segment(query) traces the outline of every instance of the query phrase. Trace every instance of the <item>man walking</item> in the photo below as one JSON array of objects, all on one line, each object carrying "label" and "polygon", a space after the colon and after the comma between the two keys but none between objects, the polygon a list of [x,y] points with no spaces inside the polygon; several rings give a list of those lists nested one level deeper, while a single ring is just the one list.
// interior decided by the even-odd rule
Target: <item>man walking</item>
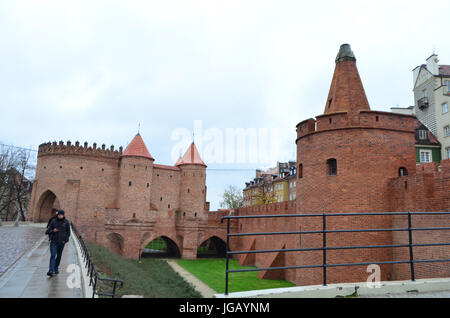
[{"label": "man walking", "polygon": [[51,277],[55,274],[59,274],[59,266],[61,259],[63,250],[65,245],[68,241],[70,236],[70,226],[69,222],[65,217],[63,210],[58,210],[56,218],[51,221],[47,229],[46,234],[49,234],[51,239],[50,248],[51,255],[50,257],[49,270],[47,275]]}]

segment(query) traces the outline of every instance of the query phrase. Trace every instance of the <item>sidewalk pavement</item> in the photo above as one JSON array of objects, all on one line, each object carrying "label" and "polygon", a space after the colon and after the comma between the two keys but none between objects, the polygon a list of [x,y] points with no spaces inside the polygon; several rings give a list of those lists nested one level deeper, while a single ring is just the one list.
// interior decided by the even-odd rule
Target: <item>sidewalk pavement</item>
[{"label": "sidewalk pavement", "polygon": [[60,273],[50,278],[46,274],[49,267],[50,251],[47,236],[42,236],[31,250],[23,255],[5,274],[0,277],[0,298],[80,298],[84,296],[81,287],[77,288],[70,288],[67,283],[68,277],[73,278],[75,274],[75,280],[70,280],[71,282],[80,281],[80,271],[66,272],[67,268],[71,264],[79,265],[73,239],[69,240],[64,249],[60,265]]}]

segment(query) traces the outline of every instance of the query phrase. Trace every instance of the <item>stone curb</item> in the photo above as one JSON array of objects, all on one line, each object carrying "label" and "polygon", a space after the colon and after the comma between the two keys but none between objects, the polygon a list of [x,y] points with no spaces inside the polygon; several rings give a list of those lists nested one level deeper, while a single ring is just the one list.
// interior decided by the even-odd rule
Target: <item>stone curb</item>
[{"label": "stone curb", "polygon": [[379,287],[375,288],[368,287],[367,283],[357,283],[335,284],[324,286],[320,285],[284,288],[277,289],[259,290],[231,293],[227,297],[223,294],[215,294],[214,298],[331,298],[351,296],[357,297],[362,296],[368,297],[372,296],[391,295],[405,294],[405,298],[409,293],[422,293],[435,292],[450,291],[450,278],[444,278],[440,279],[425,279],[413,281],[403,281],[381,282]]}]

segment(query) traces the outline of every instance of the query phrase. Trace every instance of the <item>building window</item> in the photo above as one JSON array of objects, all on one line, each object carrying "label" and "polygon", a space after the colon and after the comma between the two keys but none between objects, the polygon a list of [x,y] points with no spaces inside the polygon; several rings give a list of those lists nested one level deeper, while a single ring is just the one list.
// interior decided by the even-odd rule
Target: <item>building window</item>
[{"label": "building window", "polygon": [[449,137],[450,135],[450,126],[445,126],[444,129],[444,135],[445,137]]},{"label": "building window", "polygon": [[446,103],[445,102],[442,106],[442,113],[444,114],[448,113],[448,104]]},{"label": "building window", "polygon": [[303,177],[303,165],[301,164],[299,164],[298,171],[298,175],[299,179],[302,179]]},{"label": "building window", "polygon": [[446,81],[445,83],[447,88],[447,93],[449,93],[450,95],[450,81]]},{"label": "building window", "polygon": [[132,181],[129,181],[128,184],[130,187],[132,185]]},{"label": "building window", "polygon": [[408,172],[406,168],[405,167],[401,167],[400,169],[399,167],[399,175],[400,177],[405,176],[409,175],[408,174]]},{"label": "building window", "polygon": [[334,159],[331,159],[327,160],[327,172],[329,176],[333,176],[337,175],[337,160],[333,158]]},{"label": "building window", "polygon": [[419,139],[422,140],[426,140],[428,139],[427,132],[426,130],[419,130]]},{"label": "building window", "polygon": [[432,151],[430,150],[420,150],[420,162],[423,163],[428,163],[432,162]]},{"label": "building window", "polygon": [[447,149],[446,147],[447,159],[450,159],[450,147],[448,147]]}]

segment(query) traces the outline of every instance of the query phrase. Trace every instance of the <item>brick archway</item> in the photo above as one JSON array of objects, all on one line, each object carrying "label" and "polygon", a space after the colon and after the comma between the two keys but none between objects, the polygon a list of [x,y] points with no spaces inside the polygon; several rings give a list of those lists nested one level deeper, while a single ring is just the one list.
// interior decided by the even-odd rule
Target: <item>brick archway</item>
[{"label": "brick archway", "polygon": [[107,248],[112,251],[120,255],[122,255],[124,240],[123,236],[117,233],[113,232],[114,233],[109,233],[106,237]]},{"label": "brick archway", "polygon": [[47,222],[50,218],[54,216],[57,210],[61,209],[61,202],[57,196],[54,192],[50,190],[45,190],[41,195],[35,207],[34,222]]},{"label": "brick archway", "polygon": [[144,236],[140,251],[140,252],[142,256],[145,252],[145,248],[152,242],[158,239],[162,239],[163,240],[165,244],[167,249],[165,253],[160,253],[163,254],[167,254],[166,256],[174,257],[178,258],[181,257],[182,251],[177,243],[175,239],[172,238],[168,235],[163,235],[155,234],[153,235],[148,235],[150,236],[144,235]]},{"label": "brick archway", "polygon": [[211,236],[207,239],[202,241],[198,246],[197,253],[197,257],[225,257],[226,255],[226,245],[225,241],[221,238],[217,236]]}]

